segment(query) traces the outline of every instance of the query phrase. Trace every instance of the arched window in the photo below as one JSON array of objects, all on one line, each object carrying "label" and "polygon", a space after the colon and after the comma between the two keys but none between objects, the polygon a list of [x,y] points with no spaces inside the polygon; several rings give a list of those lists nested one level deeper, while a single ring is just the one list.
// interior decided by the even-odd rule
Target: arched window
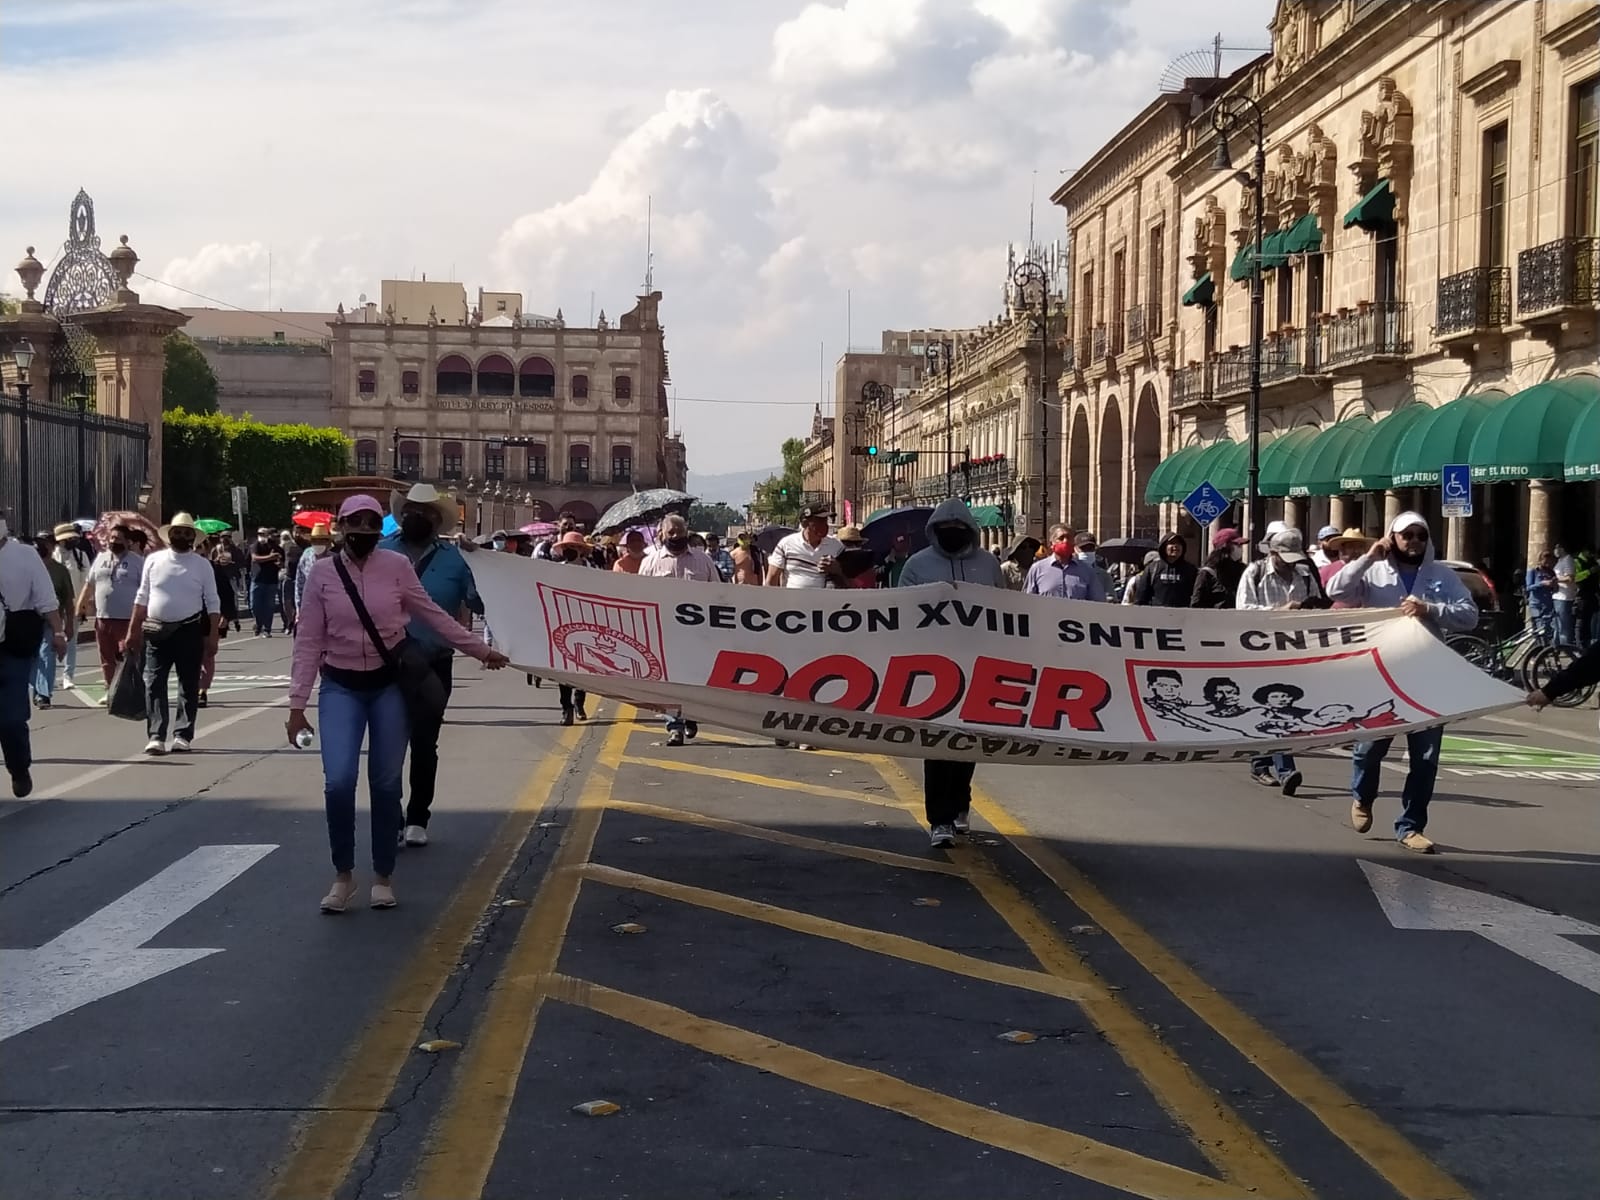
[{"label": "arched window", "polygon": [[528,446],[526,453],[526,476],[528,483],[543,483],[548,481],[548,450],[546,445],[541,443],[533,443]]},{"label": "arched window", "polygon": [[441,445],[441,466],[440,477],[444,480],[458,480],[462,478],[464,469],[464,452],[462,443],[455,441],[447,441]]},{"label": "arched window", "polygon": [[378,445],[375,439],[359,439],[355,445],[355,467],[357,475],[374,475],[377,470]]},{"label": "arched window", "polygon": [[589,394],[589,377],[585,374],[580,373],[572,375],[570,396],[574,399],[586,399]]},{"label": "arched window", "polygon": [[473,378],[471,366],[466,359],[458,355],[448,355],[439,362],[436,375],[436,394],[443,396],[471,396]]},{"label": "arched window", "polygon": [[369,395],[376,393],[376,370],[369,368],[365,368],[358,371],[358,390],[360,394]]},{"label": "arched window", "polygon": [[519,394],[524,397],[546,398],[555,396],[555,374],[553,366],[543,357],[535,356],[522,361],[518,371]]},{"label": "arched window", "polygon": [[632,470],[632,451],[630,446],[624,445],[613,445],[611,453],[611,481],[615,484],[631,484]]},{"label": "arched window", "polygon": [[631,377],[627,375],[615,375],[614,380],[614,399],[621,401],[632,399],[632,388]]},{"label": "arched window", "polygon": [[482,396],[508,397],[514,395],[514,378],[512,366],[508,359],[498,354],[490,354],[480,361],[477,368],[478,394]]},{"label": "arched window", "polygon": [[505,477],[505,451],[502,443],[489,443],[485,445],[484,460],[484,477],[486,481],[495,482],[502,481]]},{"label": "arched window", "polygon": [[397,466],[398,471],[402,478],[411,479],[420,478],[421,468],[420,445],[415,441],[400,441],[398,448],[398,454],[399,460]]},{"label": "arched window", "polygon": [[590,448],[587,444],[575,443],[569,449],[569,473],[568,482],[573,483],[590,483]]},{"label": "arched window", "polygon": [[419,373],[415,370],[404,370],[402,374],[402,392],[406,395],[419,395]]}]

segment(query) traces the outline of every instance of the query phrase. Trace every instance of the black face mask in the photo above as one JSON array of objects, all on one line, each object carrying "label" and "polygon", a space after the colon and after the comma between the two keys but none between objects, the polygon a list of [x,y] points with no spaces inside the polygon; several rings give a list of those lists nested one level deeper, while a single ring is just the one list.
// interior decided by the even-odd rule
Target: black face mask
[{"label": "black face mask", "polygon": [[671,537],[664,539],[664,543],[667,549],[673,553],[680,553],[689,549],[690,539],[686,536],[681,536],[677,537]]},{"label": "black face mask", "polygon": [[344,544],[353,558],[363,559],[370,555],[376,548],[381,536],[378,532],[359,531],[361,532],[345,532]]},{"label": "black face mask", "polygon": [[934,539],[939,548],[949,554],[957,554],[966,550],[973,544],[974,536],[973,532],[964,526],[942,526],[934,529]]},{"label": "black face mask", "polygon": [[192,535],[185,535],[175,532],[169,536],[169,544],[175,552],[184,553],[192,550],[195,543]]},{"label": "black face mask", "polygon": [[126,550],[126,543],[119,541],[113,541],[109,543],[109,550],[114,554],[123,554]]},{"label": "black face mask", "polygon": [[402,536],[407,542],[418,543],[430,540],[434,535],[434,524],[427,515],[419,513],[406,513],[401,517],[400,527]]},{"label": "black face mask", "polygon": [[579,557],[578,551],[574,550],[564,550],[560,552],[560,560],[566,563],[574,563],[578,561]]}]

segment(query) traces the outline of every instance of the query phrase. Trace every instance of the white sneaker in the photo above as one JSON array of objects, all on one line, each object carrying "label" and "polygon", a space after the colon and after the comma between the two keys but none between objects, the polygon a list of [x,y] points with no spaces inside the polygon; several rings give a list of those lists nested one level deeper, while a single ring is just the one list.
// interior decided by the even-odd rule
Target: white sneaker
[{"label": "white sneaker", "polygon": [[970,828],[969,819],[969,814],[966,810],[954,816],[953,827],[956,833],[961,834],[967,834]]},{"label": "white sneaker", "polygon": [[108,696],[103,696],[94,702],[96,707],[107,707],[108,703]]},{"label": "white sneaker", "polygon": [[191,742],[187,739],[179,737],[173,740],[171,747],[171,753],[187,753],[191,752]]},{"label": "white sneaker", "polygon": [[146,755],[153,756],[160,756],[166,753],[165,747],[160,739],[150,739],[146,744],[143,751]]},{"label": "white sneaker", "polygon": [[409,825],[404,828],[403,837],[406,846],[419,847],[428,845],[428,834],[425,827],[414,825]]},{"label": "white sneaker", "polygon": [[60,685],[63,689],[68,690],[74,689],[76,685],[71,677],[64,676]]},{"label": "white sneaker", "polygon": [[951,847],[955,845],[956,837],[956,832],[953,826],[946,824],[933,826],[930,832],[930,843],[933,848]]}]

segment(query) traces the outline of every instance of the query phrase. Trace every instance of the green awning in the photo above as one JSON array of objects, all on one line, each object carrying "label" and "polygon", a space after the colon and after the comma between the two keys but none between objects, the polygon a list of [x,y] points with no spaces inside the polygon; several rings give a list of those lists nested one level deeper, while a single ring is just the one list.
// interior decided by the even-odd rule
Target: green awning
[{"label": "green awning", "polygon": [[1250,278],[1252,269],[1251,264],[1255,246],[1252,242],[1240,247],[1230,267],[1229,274],[1231,279],[1236,282],[1243,282]]},{"label": "green awning", "polygon": [[1379,491],[1395,486],[1394,477],[1398,447],[1404,436],[1419,423],[1430,419],[1435,410],[1422,403],[1412,403],[1379,420],[1358,454],[1353,452],[1343,465],[1344,476],[1342,482],[1346,492]]},{"label": "green awning", "polygon": [[1280,231],[1264,236],[1260,258],[1262,270],[1273,269],[1284,266],[1287,261],[1287,254],[1284,248],[1284,244],[1287,231]]},{"label": "green awning", "polygon": [[995,505],[978,505],[971,509],[974,518],[980,528],[991,529],[998,529],[1005,527],[1005,521],[1000,507]]},{"label": "green awning", "polygon": [[1385,232],[1394,225],[1395,198],[1390,180],[1382,179],[1353,207],[1344,215],[1343,228],[1359,227],[1369,232]]},{"label": "green awning", "polygon": [[1320,435],[1321,430],[1313,426],[1303,426],[1279,435],[1261,450],[1259,494],[1270,497],[1282,497],[1290,494],[1290,488],[1299,481],[1305,454],[1311,442]]},{"label": "green awning", "polygon": [[1301,455],[1301,464],[1289,492],[1289,496],[1333,496],[1346,494],[1357,489],[1346,486],[1346,462],[1357,461],[1377,426],[1366,416],[1360,415],[1337,423],[1324,429]]},{"label": "green awning", "polygon": [[1186,306],[1209,306],[1214,302],[1215,286],[1211,273],[1207,272],[1199,277],[1182,296],[1181,303]]},{"label": "green awning", "polygon": [[1565,457],[1565,479],[1570,482],[1600,480],[1600,403],[1590,403],[1573,427],[1568,442]]},{"label": "green awning", "polygon": [[1431,410],[1427,417],[1419,420],[1402,435],[1394,453],[1391,486],[1439,486],[1442,466],[1469,462],[1470,448],[1481,424],[1504,398],[1502,393],[1487,392],[1463,396]]},{"label": "green awning", "polygon": [[1234,443],[1223,438],[1203,448],[1201,452],[1188,460],[1181,471],[1175,472],[1171,480],[1172,500],[1181,502],[1203,483],[1208,481],[1219,463],[1233,450]]},{"label": "green awning", "polygon": [[1170,502],[1183,497],[1174,497],[1170,484],[1176,473],[1184,469],[1186,463],[1207,448],[1203,445],[1192,445],[1178,450],[1161,461],[1152,472],[1145,488],[1145,504],[1156,504]]},{"label": "green awning", "polygon": [[1282,238],[1281,249],[1287,255],[1314,253],[1320,251],[1322,243],[1322,234],[1316,215],[1308,213],[1281,234]]},{"label": "green awning", "polygon": [[[1232,500],[1245,495],[1248,487],[1248,469],[1249,447],[1248,438],[1232,444],[1229,452],[1218,457],[1210,466],[1209,481],[1222,493]],[[1269,439],[1265,437],[1262,442],[1263,449]]]},{"label": "green awning", "polygon": [[1471,463],[1474,481],[1490,482],[1530,479],[1560,479],[1565,477],[1567,445],[1572,431],[1588,408],[1600,402],[1600,379],[1590,376],[1576,376],[1543,382],[1512,395],[1495,407],[1477,428],[1466,462]]}]

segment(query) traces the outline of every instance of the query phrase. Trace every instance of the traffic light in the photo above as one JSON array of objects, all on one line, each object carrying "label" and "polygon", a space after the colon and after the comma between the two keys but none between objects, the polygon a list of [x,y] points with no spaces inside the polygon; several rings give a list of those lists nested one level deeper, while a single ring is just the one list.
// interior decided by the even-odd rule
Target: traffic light
[{"label": "traffic light", "polygon": [[788,495],[788,490],[786,486],[780,488],[780,497],[786,499]]},{"label": "traffic light", "polygon": [[852,446],[850,452],[854,456],[862,456],[877,457],[880,452],[879,447],[875,445],[869,445],[867,446]]}]

